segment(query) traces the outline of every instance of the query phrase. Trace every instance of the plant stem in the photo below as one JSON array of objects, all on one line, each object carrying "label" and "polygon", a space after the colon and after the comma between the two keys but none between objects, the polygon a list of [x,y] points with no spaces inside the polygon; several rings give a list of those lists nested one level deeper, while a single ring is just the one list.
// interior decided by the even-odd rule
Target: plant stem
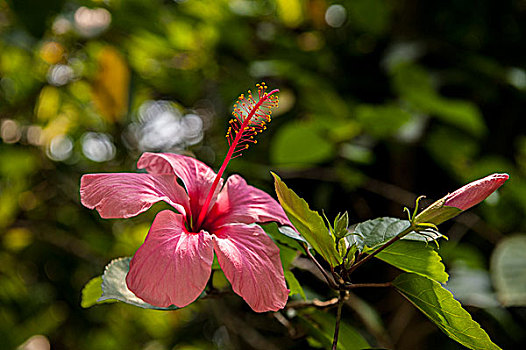
[{"label": "plant stem", "polygon": [[350,269],[349,268],[348,274],[350,274],[360,266],[365,263],[371,259],[376,255],[393,244],[394,243],[399,240],[406,235],[413,231],[416,228],[412,225],[391,239],[383,245],[367,256],[363,259],[354,264]]},{"label": "plant stem", "polygon": [[330,287],[335,290],[339,290],[339,288],[336,284],[330,277],[325,270],[319,263],[311,253],[306,245],[303,246],[307,255],[314,263],[323,275],[325,278]]},{"label": "plant stem", "polygon": [[338,341],[340,324],[343,305],[344,300],[346,295],[346,291],[340,291],[339,297],[338,300],[338,306],[337,311],[335,328],[332,346],[332,350],[337,350]]}]

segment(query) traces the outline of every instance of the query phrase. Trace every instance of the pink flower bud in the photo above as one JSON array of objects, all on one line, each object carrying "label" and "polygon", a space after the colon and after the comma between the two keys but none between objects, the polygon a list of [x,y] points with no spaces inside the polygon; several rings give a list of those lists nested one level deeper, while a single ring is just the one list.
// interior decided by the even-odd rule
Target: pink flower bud
[{"label": "pink flower bud", "polygon": [[470,183],[464,186],[452,193],[447,195],[445,199],[444,205],[458,208],[464,211],[479,203],[485,199],[507,181],[510,175],[504,173],[500,174],[496,173]]},{"label": "pink flower bud", "polygon": [[500,174],[496,173],[472,182],[449,194],[432,204],[414,218],[416,223],[432,223],[437,225],[456,216],[466,210],[481,202],[501,186],[508,180],[509,175],[504,173]]}]

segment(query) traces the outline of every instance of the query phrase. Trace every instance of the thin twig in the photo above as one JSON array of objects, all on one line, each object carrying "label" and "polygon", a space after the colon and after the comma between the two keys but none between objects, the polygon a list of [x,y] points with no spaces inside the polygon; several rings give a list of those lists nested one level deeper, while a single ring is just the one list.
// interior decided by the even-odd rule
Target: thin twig
[{"label": "thin twig", "polygon": [[303,301],[292,301],[288,303],[287,302],[286,308],[298,309],[302,308],[311,307],[321,308],[320,309],[331,307],[337,304],[339,299],[337,298],[333,298],[331,299],[326,301],[322,301],[318,299],[309,300]]},{"label": "thin twig", "polygon": [[350,284],[344,287],[346,288],[344,289],[366,288],[373,287],[391,287],[393,283],[389,282],[384,282],[386,283],[370,283]]},{"label": "thin twig", "polygon": [[287,328],[289,335],[292,339],[296,338],[298,333],[297,331],[292,324],[284,315],[279,312],[275,312],[271,314],[275,319],[285,327]]},{"label": "thin twig", "polygon": [[336,284],[330,277],[325,270],[310,252],[308,248],[309,247],[304,246],[307,255],[314,263],[323,275],[325,278],[330,287],[335,290],[339,290],[339,288]]}]

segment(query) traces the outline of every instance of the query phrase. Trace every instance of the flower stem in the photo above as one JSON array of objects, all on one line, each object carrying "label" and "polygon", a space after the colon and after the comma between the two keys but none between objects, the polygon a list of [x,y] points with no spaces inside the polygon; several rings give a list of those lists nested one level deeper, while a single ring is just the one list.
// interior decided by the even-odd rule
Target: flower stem
[{"label": "flower stem", "polygon": [[223,162],[215,178],[208,194],[199,214],[198,219],[196,224],[196,228],[200,227],[205,217],[212,198],[219,182],[230,160],[231,160],[235,150],[244,132],[247,127],[250,120],[262,104],[264,102],[273,94],[279,91],[278,89],[275,89],[270,92],[262,96],[248,115],[243,122],[241,126],[240,130],[236,135],[235,139],[231,144]]}]

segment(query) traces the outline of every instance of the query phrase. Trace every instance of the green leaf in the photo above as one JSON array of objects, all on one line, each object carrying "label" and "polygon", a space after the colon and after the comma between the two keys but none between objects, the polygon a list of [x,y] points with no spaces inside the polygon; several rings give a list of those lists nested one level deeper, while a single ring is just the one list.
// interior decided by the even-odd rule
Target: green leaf
[{"label": "green leaf", "polygon": [[506,238],[500,242],[492,254],[491,263],[491,272],[499,301],[506,306],[526,306],[526,235],[517,235]]},{"label": "green leaf", "polygon": [[[436,125],[426,134],[425,141],[425,146],[430,154],[442,167],[442,168],[455,174],[466,174],[466,169],[465,164],[477,154],[478,154],[480,146],[474,138],[455,128],[447,126]],[[491,173],[498,169],[492,168]]]},{"label": "green leaf", "polygon": [[394,134],[405,124],[410,121],[411,115],[397,106],[389,105],[361,105],[356,108],[356,118],[362,125],[365,131],[374,136],[380,138],[388,137]]},{"label": "green leaf", "polygon": [[296,278],[294,274],[289,270],[286,270],[284,273],[287,284],[290,290],[290,291],[289,295],[293,295],[298,294],[304,299],[302,300],[306,300],[306,296],[304,291],[299,282]]},{"label": "green leaf", "polygon": [[[313,310],[308,312],[305,312],[298,318],[303,326],[312,337],[322,344],[324,349],[330,349],[332,344],[335,324],[336,320],[333,315],[317,310]],[[337,349],[344,350],[355,350],[368,349],[371,347],[368,343],[361,335],[358,331],[343,321],[340,324],[340,329]]]},{"label": "green leaf", "polygon": [[105,271],[102,277],[102,295],[96,302],[101,302],[107,300],[116,300],[139,307],[148,309],[165,310],[174,310],[179,308],[173,305],[166,308],[154,306],[147,303],[135,296],[127,287],[125,280],[129,267],[129,263],[132,257],[125,257],[113,260],[106,266]]},{"label": "green leaf", "polygon": [[440,255],[434,250],[432,246],[420,242],[404,241],[398,241],[376,255],[377,258],[404,271],[418,274],[422,276],[427,277],[440,283],[446,283],[448,279],[448,275],[445,271],[445,267],[441,260]]},{"label": "green leaf", "polygon": [[276,164],[285,165],[293,167],[304,167],[309,164],[319,163],[327,160],[331,158],[333,154],[333,145],[325,138],[320,135],[315,125],[303,123],[289,123],[278,130],[271,147],[270,154],[272,162]]},{"label": "green leaf", "polygon": [[102,283],[102,275],[97,277],[93,278],[86,284],[82,290],[81,295],[81,307],[88,308],[98,303],[97,300],[101,297],[102,293],[101,285]]},{"label": "green leaf", "polygon": [[290,221],[317,253],[319,253],[332,267],[341,264],[342,260],[336,249],[334,239],[330,234],[321,216],[316,212],[311,210],[306,202],[285,185],[277,175],[272,173],[275,179],[275,187],[278,198],[281,205],[285,211]]},{"label": "green leaf", "polygon": [[[366,221],[357,225],[354,232],[358,237],[352,237],[353,242],[356,241],[357,246],[362,250],[367,252],[377,248],[410,227],[410,221],[389,217],[381,217],[375,219]],[[443,236],[441,234],[431,233],[426,233],[424,234],[413,232],[401,238],[405,240],[422,241],[427,242],[435,240]]]},{"label": "green leaf", "polygon": [[274,222],[259,225],[265,230],[265,232],[269,235],[274,239],[280,242],[288,245],[292,247],[296,247],[301,248],[301,243],[308,243],[305,238],[300,235],[292,228],[288,226],[280,226]]},{"label": "green leaf", "polygon": [[487,350],[501,348],[492,342],[486,332],[482,329],[478,323],[474,321],[469,313],[463,309],[460,303],[454,299],[452,294],[441,286],[439,283],[415,274],[405,273],[399,276],[393,281],[393,285],[397,288],[399,292],[421,311],[447,335],[452,339],[469,348],[475,350],[482,349]]},{"label": "green leaf", "polygon": [[476,136],[480,136],[486,133],[487,129],[481,114],[477,106],[468,101],[448,99],[439,95],[433,86],[431,75],[423,68],[419,66],[411,64],[399,64],[394,71],[394,82],[395,88],[402,98],[410,103],[411,107],[420,112],[427,113],[432,115],[448,123],[464,130]]}]

